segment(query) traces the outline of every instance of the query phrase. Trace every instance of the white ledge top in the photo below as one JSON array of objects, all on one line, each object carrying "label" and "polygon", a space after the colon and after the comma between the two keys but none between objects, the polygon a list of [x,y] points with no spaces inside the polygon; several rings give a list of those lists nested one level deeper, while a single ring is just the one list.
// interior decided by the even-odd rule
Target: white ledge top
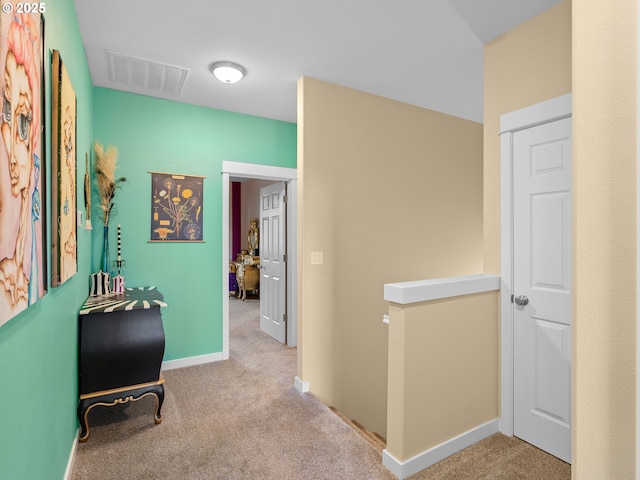
[{"label": "white ledge top", "polygon": [[387,301],[402,304],[410,304],[451,297],[498,290],[500,289],[500,277],[496,275],[482,274],[476,274],[464,276],[451,277],[387,284],[384,285],[384,299]]}]

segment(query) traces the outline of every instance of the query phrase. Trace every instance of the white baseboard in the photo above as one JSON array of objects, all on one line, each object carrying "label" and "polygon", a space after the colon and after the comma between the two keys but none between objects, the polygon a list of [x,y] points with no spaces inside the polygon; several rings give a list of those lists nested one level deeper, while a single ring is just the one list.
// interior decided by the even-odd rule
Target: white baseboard
[{"label": "white baseboard", "polygon": [[215,362],[219,361],[224,360],[223,353],[221,352],[215,353],[172,360],[162,362],[162,370],[169,370],[187,367],[197,365]]},{"label": "white baseboard", "polygon": [[70,480],[73,471],[73,467],[75,462],[77,447],[79,440],[79,429],[77,429],[76,434],[72,443],[71,449],[67,466],[64,477],[63,476],[64,480]]},{"label": "white baseboard", "polygon": [[468,447],[479,441],[492,435],[499,431],[499,420],[495,419],[428,450],[408,460],[401,462],[396,459],[385,449],[382,455],[383,465],[392,473],[402,480]]},{"label": "white baseboard", "polygon": [[296,390],[300,392],[301,393],[306,393],[310,391],[310,387],[308,382],[303,381],[296,376],[294,382]]}]

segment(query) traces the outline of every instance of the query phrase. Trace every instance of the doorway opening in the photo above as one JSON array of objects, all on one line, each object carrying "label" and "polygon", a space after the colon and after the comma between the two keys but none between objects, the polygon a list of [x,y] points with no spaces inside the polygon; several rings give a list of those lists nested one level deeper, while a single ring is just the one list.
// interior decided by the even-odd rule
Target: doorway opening
[{"label": "doorway opening", "polygon": [[267,180],[286,183],[288,199],[286,230],[286,237],[288,261],[286,268],[287,278],[286,282],[287,338],[287,345],[293,347],[297,346],[297,244],[296,239],[297,225],[296,221],[297,203],[297,169],[224,161],[222,167],[222,273],[223,279],[222,283],[223,329],[223,359],[229,359],[229,261],[236,252],[232,252],[230,241],[230,195],[232,182],[238,179],[250,179]]}]

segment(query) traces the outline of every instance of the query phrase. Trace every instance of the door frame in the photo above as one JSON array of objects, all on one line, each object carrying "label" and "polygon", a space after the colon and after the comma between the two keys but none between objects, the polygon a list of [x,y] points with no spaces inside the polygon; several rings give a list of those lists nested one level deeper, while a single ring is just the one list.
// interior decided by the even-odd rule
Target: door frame
[{"label": "door frame", "polygon": [[222,276],[223,276],[221,297],[223,309],[223,359],[229,359],[229,266],[230,190],[231,177],[237,177],[287,182],[287,220],[286,231],[288,260],[287,265],[287,345],[292,347],[297,346],[297,169],[273,166],[226,161],[222,161]]},{"label": "door frame", "polygon": [[513,327],[514,313],[512,299],[513,291],[513,170],[512,166],[513,144],[513,134],[521,130],[572,116],[572,96],[570,93],[505,114],[500,117],[500,164],[501,255],[500,325],[501,383],[500,433],[513,437],[514,396],[513,365],[514,346],[513,341]]}]

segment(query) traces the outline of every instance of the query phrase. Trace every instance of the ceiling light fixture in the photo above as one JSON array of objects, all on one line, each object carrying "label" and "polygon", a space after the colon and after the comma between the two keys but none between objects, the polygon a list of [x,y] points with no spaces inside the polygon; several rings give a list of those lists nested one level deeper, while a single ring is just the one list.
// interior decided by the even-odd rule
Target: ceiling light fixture
[{"label": "ceiling light fixture", "polygon": [[209,69],[218,80],[224,83],[231,84],[235,83],[241,80],[247,73],[246,69],[242,66],[233,62],[227,61],[213,62],[209,67]]}]

